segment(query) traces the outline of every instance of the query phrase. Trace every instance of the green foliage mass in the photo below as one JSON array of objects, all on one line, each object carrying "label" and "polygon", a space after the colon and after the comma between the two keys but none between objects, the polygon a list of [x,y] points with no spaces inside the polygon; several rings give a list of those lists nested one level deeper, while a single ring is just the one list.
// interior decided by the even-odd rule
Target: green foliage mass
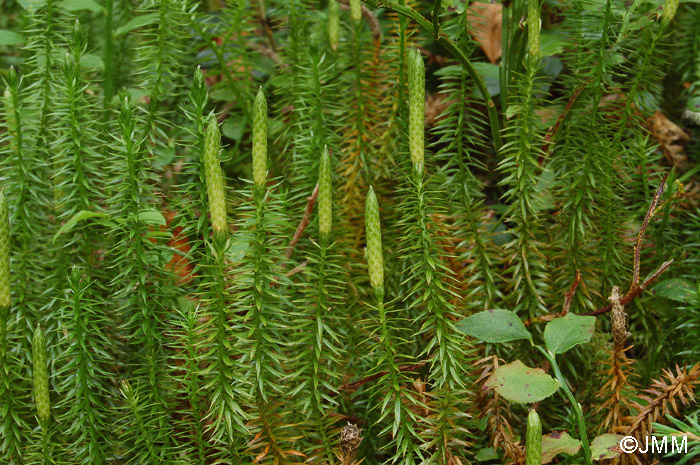
[{"label": "green foliage mass", "polygon": [[[700,353],[700,142],[700,4],[675,0],[516,0],[499,2],[368,0],[0,0],[0,464],[399,464],[535,463],[557,457],[562,463],[589,463],[648,408],[643,398],[625,394],[625,414],[608,427],[595,407],[606,401],[611,373],[599,369],[616,360],[631,371],[624,393],[642,392],[667,367],[695,364]],[[684,402],[651,418],[660,434],[693,433],[694,456],[699,454],[697,417]],[[693,392],[700,369],[676,377]]]}]

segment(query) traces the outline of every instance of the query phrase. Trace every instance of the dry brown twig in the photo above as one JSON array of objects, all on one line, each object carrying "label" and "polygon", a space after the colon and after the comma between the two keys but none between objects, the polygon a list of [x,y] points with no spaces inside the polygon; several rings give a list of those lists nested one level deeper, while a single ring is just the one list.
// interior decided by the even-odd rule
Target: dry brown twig
[{"label": "dry brown twig", "polygon": [[319,192],[319,186],[317,183],[311,195],[307,199],[307,205],[301,221],[297,228],[289,245],[285,252],[285,258],[289,259],[309,222],[312,211]]},{"label": "dry brown twig", "polygon": [[359,465],[364,459],[355,460],[358,448],[363,439],[361,434],[362,430],[352,423],[349,422],[341,431],[339,448],[335,452],[338,459],[341,465]]},{"label": "dry brown twig", "polygon": [[[337,392],[352,391],[367,383],[375,380],[389,373],[387,371],[383,371],[372,375],[353,382],[344,384],[337,388]],[[427,360],[417,364],[408,365],[404,365],[399,367],[399,372],[413,372],[417,370],[427,364],[431,360]],[[332,396],[337,393],[328,393]]]},{"label": "dry brown twig", "polygon": [[630,404],[628,400],[629,397],[625,391],[631,387],[629,380],[632,372],[633,361],[627,357],[626,352],[632,346],[625,347],[628,334],[626,326],[627,318],[619,293],[619,288],[614,286],[610,299],[612,306],[612,331],[614,343],[613,351],[609,352],[609,358],[606,362],[608,368],[605,372],[606,381],[598,397],[606,399],[597,409],[595,413],[608,412],[599,426],[600,431],[606,431],[617,428],[622,424],[623,416],[629,413]]},{"label": "dry brown twig", "polygon": [[[671,370],[664,370],[661,379],[653,381],[650,388],[646,389],[644,394],[639,396],[641,402],[635,402],[630,405],[638,412],[636,416],[629,416],[623,419],[623,424],[614,430],[626,436],[633,436],[643,445],[646,438],[652,435],[654,422],[663,422],[666,414],[675,415],[679,413],[680,406],[688,406],[696,401],[694,390],[695,386],[700,383],[700,363],[688,369],[676,366],[675,373]],[[638,452],[630,454],[624,454],[620,457],[622,463],[628,463],[641,464],[645,463],[645,457]]]},{"label": "dry brown twig", "polygon": [[499,359],[495,355],[483,358],[474,364],[475,367],[483,367],[481,373],[475,384],[480,387],[477,394],[477,404],[482,408],[479,417],[481,419],[488,416],[487,422],[487,426],[490,436],[490,443],[494,449],[502,448],[505,456],[508,459],[514,464],[520,464],[524,463],[525,457],[525,451],[523,446],[517,441],[513,440],[514,434],[507,418],[508,409],[502,411],[499,396],[494,390],[492,396],[488,395],[491,391],[483,386],[485,382],[499,366]]},{"label": "dry brown twig", "polygon": [[[656,208],[664,191],[668,175],[667,173],[664,177],[653,198],[637,237],[634,249],[634,258],[632,282],[629,289],[625,295],[619,299],[619,303],[623,306],[628,304],[637,297],[662,274],[672,265],[673,259],[667,261],[663,263],[647,278],[639,285],[639,278],[641,258],[640,254],[642,245],[643,238],[650,221],[660,208]],[[528,326],[534,323],[547,322],[566,313],[539,316],[527,320],[523,323]],[[582,313],[578,315],[591,316],[596,316],[609,312],[612,308],[613,303],[610,303],[594,311]]]},{"label": "dry brown twig", "polygon": [[579,270],[576,270],[576,275],[574,281],[569,289],[565,295],[565,300],[562,309],[560,313],[549,314],[536,317],[529,319],[524,322],[525,325],[528,326],[534,323],[544,322],[548,322],[558,317],[564,316],[569,312],[574,295],[577,288],[580,282],[581,278]]}]

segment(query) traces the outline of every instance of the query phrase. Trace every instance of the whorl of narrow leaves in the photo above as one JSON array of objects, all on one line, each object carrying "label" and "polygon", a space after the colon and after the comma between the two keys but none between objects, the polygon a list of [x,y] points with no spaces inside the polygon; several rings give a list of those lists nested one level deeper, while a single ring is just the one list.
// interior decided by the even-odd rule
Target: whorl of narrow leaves
[{"label": "whorl of narrow leaves", "polygon": [[333,51],[337,51],[339,43],[340,27],[340,10],[339,3],[335,0],[330,0],[328,10],[328,31],[329,45]]},{"label": "whorl of narrow leaves", "polygon": [[204,143],[203,156],[207,192],[212,228],[216,234],[226,231],[227,223],[225,199],[223,179],[219,156],[220,148],[221,135],[217,121],[215,117],[211,114],[206,131]]},{"label": "whorl of narrow leaves", "polygon": [[45,337],[40,326],[37,326],[32,341],[32,355],[34,388],[34,394],[38,418],[43,422],[49,421],[50,416],[50,404],[48,380],[47,358]]},{"label": "whorl of narrow leaves", "polygon": [[541,465],[542,461],[542,428],[540,419],[537,413],[534,409],[530,409],[527,421],[526,444],[526,465]]},{"label": "whorl of narrow leaves", "polygon": [[529,0],[528,5],[528,16],[527,20],[528,28],[528,35],[529,57],[530,63],[537,64],[540,59],[540,11],[539,0]]},{"label": "whorl of narrow leaves", "polygon": [[332,172],[329,152],[326,146],[320,160],[318,183],[319,184],[318,205],[319,229],[322,236],[326,236],[330,234],[332,227]]},{"label": "whorl of narrow leaves", "polygon": [[372,186],[371,185],[366,198],[365,213],[365,224],[367,249],[368,271],[370,278],[370,282],[375,292],[383,293],[384,277],[384,269],[382,249],[381,229],[378,202]]},{"label": "whorl of narrow leaves", "polygon": [[661,24],[664,28],[668,26],[673,19],[679,6],[680,0],[667,0],[664,5]]},{"label": "whorl of narrow leaves", "polygon": [[3,317],[10,305],[11,294],[10,289],[10,251],[9,216],[7,200],[4,193],[0,192],[0,313]]},{"label": "whorl of narrow leaves", "polygon": [[362,18],[361,0],[349,0],[350,11],[352,20],[355,25],[359,24]]},{"label": "whorl of narrow leaves", "polygon": [[425,69],[423,59],[418,49],[415,49],[409,52],[408,63],[409,108],[409,141],[411,160],[415,170],[418,174],[422,174],[424,163],[424,130],[425,108]]},{"label": "whorl of narrow leaves", "polygon": [[201,69],[201,66],[197,66],[193,79],[193,82],[192,87],[196,89],[202,89],[206,90],[205,82],[203,73]]},{"label": "whorl of narrow leaves", "polygon": [[267,103],[261,86],[254,101],[253,142],[253,178],[255,186],[264,186],[266,181],[267,161]]}]

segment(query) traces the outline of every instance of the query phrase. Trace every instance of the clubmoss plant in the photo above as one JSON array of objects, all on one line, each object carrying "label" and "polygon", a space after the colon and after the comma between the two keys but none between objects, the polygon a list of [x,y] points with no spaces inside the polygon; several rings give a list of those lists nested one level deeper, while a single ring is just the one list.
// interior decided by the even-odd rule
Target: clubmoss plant
[{"label": "clubmoss plant", "polygon": [[[538,434],[544,459],[565,446],[572,457],[552,459],[590,464],[601,441],[619,434],[645,435],[668,414],[687,419],[698,388],[698,262],[698,127],[688,113],[698,101],[700,51],[698,2],[619,0],[561,2],[526,0],[495,2],[480,10],[501,33],[478,28],[475,2],[376,0],[331,1],[323,6],[306,0],[117,1],[0,0],[0,77],[3,81],[0,143],[0,463],[14,465],[41,463],[110,464],[396,464],[457,465],[481,461],[539,463]],[[510,402],[535,404],[542,424],[569,435],[525,431],[528,412]],[[598,316],[596,344],[586,344]]]}]

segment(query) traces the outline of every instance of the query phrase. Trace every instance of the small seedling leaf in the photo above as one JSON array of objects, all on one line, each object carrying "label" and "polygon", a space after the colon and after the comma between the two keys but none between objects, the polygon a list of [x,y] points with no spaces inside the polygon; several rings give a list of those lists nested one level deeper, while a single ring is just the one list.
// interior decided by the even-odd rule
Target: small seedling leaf
[{"label": "small seedling leaf", "polygon": [[500,343],[523,339],[531,340],[531,336],[518,316],[513,312],[506,310],[487,310],[470,316],[457,323],[456,328],[460,331],[466,334],[489,343]]},{"label": "small seedling leaf", "polygon": [[541,368],[530,368],[517,359],[515,362],[501,366],[497,369],[485,384],[485,387],[495,389],[498,394],[510,401],[518,403],[532,403],[540,401],[552,395],[558,390],[560,386],[559,382],[547,374]]},{"label": "small seedling leaf", "polygon": [[155,12],[147,14],[136,16],[115,31],[115,35],[119,36],[140,28],[146,25],[154,23],[158,21],[159,17]]},{"label": "small seedling leaf", "polygon": [[138,217],[139,221],[150,226],[166,226],[166,220],[162,213],[156,210],[143,210],[139,212]]},{"label": "small seedling leaf", "polygon": [[88,219],[97,218],[108,218],[108,214],[85,210],[81,210],[72,216],[56,233],[53,239],[53,243],[62,234],[71,230],[78,223]]},{"label": "small seedling leaf", "polygon": [[93,0],[64,0],[61,4],[62,8],[68,11],[75,11],[86,10],[94,12],[99,12],[103,10],[102,6],[97,3]]},{"label": "small seedling leaf", "polygon": [[621,451],[619,442],[624,436],[617,434],[605,434],[595,437],[591,444],[591,458],[596,461],[604,459],[612,459],[620,455]]},{"label": "small seedling leaf", "polygon": [[555,431],[542,436],[542,464],[546,464],[552,461],[556,455],[561,453],[569,455],[573,455],[577,453],[581,446],[580,441],[570,436],[567,432],[559,431]]},{"label": "small seedling leaf", "polygon": [[0,45],[19,45],[24,42],[24,38],[19,34],[13,31],[9,30],[0,30]]},{"label": "small seedling leaf", "polygon": [[581,316],[571,313],[562,317],[556,318],[547,324],[544,333],[545,342],[548,350],[555,354],[560,354],[565,352],[577,345],[589,342],[593,334],[595,326],[595,317],[591,316]]},{"label": "small seedling leaf", "polygon": [[499,456],[495,449],[491,447],[483,448],[478,451],[474,459],[478,462],[483,462],[495,460],[499,460]]},{"label": "small seedling leaf", "polygon": [[668,299],[687,304],[697,305],[700,301],[700,296],[698,293],[698,286],[684,279],[670,279],[661,282],[656,285],[654,289],[657,296],[663,297]]}]

